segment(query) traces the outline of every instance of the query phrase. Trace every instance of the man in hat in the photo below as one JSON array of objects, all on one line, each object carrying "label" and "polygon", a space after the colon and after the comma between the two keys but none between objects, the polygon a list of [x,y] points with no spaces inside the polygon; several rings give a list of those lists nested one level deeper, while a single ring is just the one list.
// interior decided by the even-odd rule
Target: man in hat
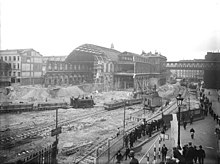
[{"label": "man in hat", "polygon": [[195,131],[192,127],[190,130],[192,140],[193,138],[194,140],[194,135]]},{"label": "man in hat", "polygon": [[119,164],[120,164],[121,161],[123,157],[120,151],[120,149],[116,155],[116,161],[117,159],[116,163]]},{"label": "man in hat", "polygon": [[165,162],[166,160],[167,151],[169,150],[167,148],[164,143],[161,150],[162,156],[162,161]]},{"label": "man in hat", "polygon": [[204,150],[203,150],[201,145],[200,144],[198,152],[198,156],[199,164],[204,164],[204,159],[206,155]]},{"label": "man in hat", "polygon": [[134,151],[132,149],[130,152],[130,156],[131,160],[129,164],[139,164],[139,162],[134,156]]}]

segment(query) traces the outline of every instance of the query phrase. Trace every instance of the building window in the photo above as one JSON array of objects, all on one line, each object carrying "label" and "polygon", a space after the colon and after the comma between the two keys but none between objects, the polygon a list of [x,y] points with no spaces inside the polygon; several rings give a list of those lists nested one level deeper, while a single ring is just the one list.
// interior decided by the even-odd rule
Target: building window
[{"label": "building window", "polygon": [[20,59],[18,55],[17,58],[18,62]]},{"label": "building window", "polygon": [[57,64],[55,62],[54,69],[55,70],[57,70]]},{"label": "building window", "polygon": [[13,69],[16,69],[16,65],[17,64],[13,63]]},{"label": "building window", "polygon": [[11,56],[9,56],[9,61],[11,61]]},{"label": "building window", "polygon": [[51,70],[51,64],[49,64],[48,69]]},{"label": "building window", "polygon": [[16,72],[13,72],[13,76],[16,76]]},{"label": "building window", "polygon": [[1,56],[1,60],[3,61],[3,56]]},{"label": "building window", "polygon": [[20,77],[20,72],[18,72],[18,77]]},{"label": "building window", "polygon": [[16,79],[18,80],[16,81],[20,83],[20,79]]},{"label": "building window", "polygon": [[5,61],[7,61],[7,56],[5,56]]},{"label": "building window", "polygon": [[13,60],[16,61],[16,56],[13,56]]},{"label": "building window", "polygon": [[17,65],[17,69],[19,69],[19,62]]},{"label": "building window", "polygon": [[11,72],[9,72],[9,76],[11,76]]}]

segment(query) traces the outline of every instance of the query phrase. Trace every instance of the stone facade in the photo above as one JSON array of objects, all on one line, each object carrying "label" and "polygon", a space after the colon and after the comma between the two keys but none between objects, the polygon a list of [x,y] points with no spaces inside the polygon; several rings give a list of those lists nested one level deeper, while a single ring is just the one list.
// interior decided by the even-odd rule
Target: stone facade
[{"label": "stone facade", "polygon": [[38,84],[42,84],[42,55],[38,52],[32,49],[16,49],[14,50],[0,50],[1,59],[7,63],[11,65],[11,71],[9,71],[9,75],[11,78],[11,83],[17,83],[23,85]]}]

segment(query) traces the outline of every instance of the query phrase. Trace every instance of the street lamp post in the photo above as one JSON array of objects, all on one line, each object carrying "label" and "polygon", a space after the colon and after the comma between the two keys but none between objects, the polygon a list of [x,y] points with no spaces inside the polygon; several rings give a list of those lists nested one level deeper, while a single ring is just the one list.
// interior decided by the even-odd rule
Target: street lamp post
[{"label": "street lamp post", "polygon": [[124,101],[124,113],[123,126],[123,136],[125,136],[125,117],[126,105],[126,101]]},{"label": "street lamp post", "polygon": [[183,97],[182,99],[181,94],[178,94],[177,98],[176,96],[177,101],[178,111],[178,139],[177,148],[180,149],[181,149],[180,144],[180,111],[183,100]]},{"label": "street lamp post", "polygon": [[189,112],[190,110],[190,97],[188,98],[189,102]]}]

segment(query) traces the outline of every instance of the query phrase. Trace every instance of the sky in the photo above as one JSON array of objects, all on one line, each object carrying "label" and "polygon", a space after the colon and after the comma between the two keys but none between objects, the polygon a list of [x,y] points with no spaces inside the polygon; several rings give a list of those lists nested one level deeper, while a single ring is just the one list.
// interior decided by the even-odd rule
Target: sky
[{"label": "sky", "polygon": [[0,9],[1,35],[0,46],[2,50],[7,49],[19,49],[32,48],[39,52],[45,56],[58,56],[69,55],[74,49],[83,44],[93,44],[105,47],[110,48],[112,43],[115,49],[122,52],[125,51],[141,54],[142,51],[149,52],[158,52],[167,57],[167,61],[172,61],[196,59],[203,59],[208,51],[215,52],[220,50],[220,0],[0,0],[1,10]]}]

